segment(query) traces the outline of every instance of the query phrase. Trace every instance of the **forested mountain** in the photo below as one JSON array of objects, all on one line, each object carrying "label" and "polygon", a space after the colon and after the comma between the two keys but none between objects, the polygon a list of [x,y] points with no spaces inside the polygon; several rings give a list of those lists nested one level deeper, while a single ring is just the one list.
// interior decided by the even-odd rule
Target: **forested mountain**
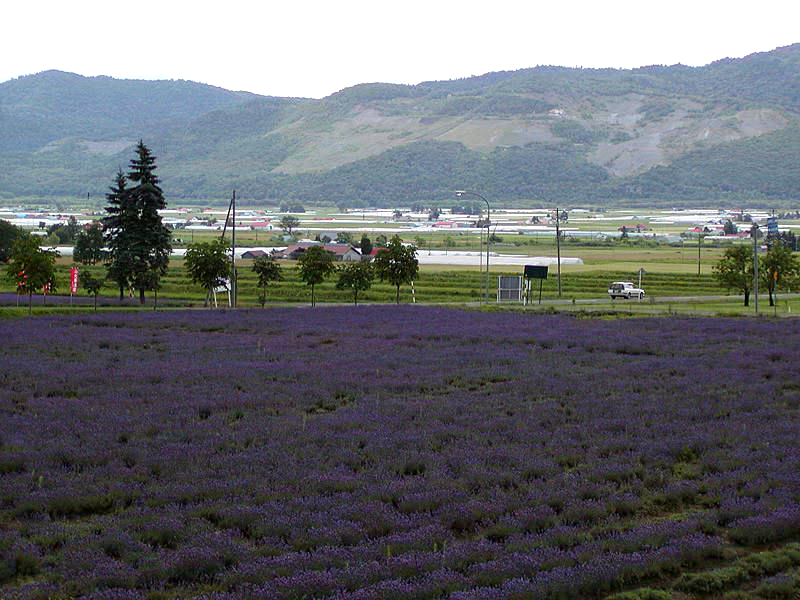
[{"label": "forested mountain", "polygon": [[800,200],[800,43],[739,59],[724,59],[703,67],[653,66],[630,70],[541,67],[417,85],[367,84],[350,87],[321,100],[264,97],[182,81],[138,81],[91,78],[51,71],[0,83],[0,197],[42,195],[102,198],[118,166],[128,162],[131,145],[141,138],[155,151],[168,198],[227,198],[234,187],[245,201],[333,202],[350,206],[450,202],[454,188],[469,187],[507,204],[651,202],[669,204],[747,200],[773,202]]},{"label": "forested mountain", "polygon": [[88,78],[58,71],[48,71],[32,76],[22,77],[0,84],[0,151],[34,151],[66,137],[86,138],[87,142],[111,142],[126,138],[158,135],[178,125],[189,122],[211,111],[240,104],[251,98],[253,94],[232,92],[222,89],[186,81],[155,81],[115,80],[108,77]]}]

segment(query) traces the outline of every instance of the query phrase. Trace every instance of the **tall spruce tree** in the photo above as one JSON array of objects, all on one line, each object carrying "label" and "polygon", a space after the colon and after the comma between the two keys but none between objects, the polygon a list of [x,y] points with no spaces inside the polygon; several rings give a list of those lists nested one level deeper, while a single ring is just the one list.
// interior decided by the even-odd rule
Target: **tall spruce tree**
[{"label": "tall spruce tree", "polygon": [[[108,265],[110,278],[120,285],[120,299],[126,286],[131,286],[139,291],[140,304],[144,304],[145,291],[159,289],[160,278],[165,274],[171,250],[171,233],[163,224],[158,211],[167,207],[156,174],[155,158],[141,140],[136,147],[136,157],[130,163],[127,179],[120,170],[108,196],[109,206],[105,207],[109,215],[102,221],[110,252]],[[127,182],[134,183],[133,187],[127,187]]]},{"label": "tall spruce tree", "polygon": [[166,208],[166,202],[156,174],[155,158],[140,139],[136,149],[137,157],[130,162],[129,181],[135,184],[128,192],[138,217],[135,228],[132,232],[133,266],[131,277],[134,287],[139,290],[140,303],[144,305],[144,295],[146,290],[158,290],[161,278],[166,272],[171,251],[171,234],[168,228],[163,225],[159,210]]},{"label": "tall spruce tree", "polygon": [[119,287],[121,301],[123,298],[124,292],[131,284],[132,265],[133,261],[131,232],[136,228],[137,213],[132,203],[132,199],[128,192],[126,177],[120,168],[115,180],[106,196],[108,204],[105,208],[107,215],[102,221],[105,245],[108,249],[106,264],[108,271],[108,278],[115,282]]}]

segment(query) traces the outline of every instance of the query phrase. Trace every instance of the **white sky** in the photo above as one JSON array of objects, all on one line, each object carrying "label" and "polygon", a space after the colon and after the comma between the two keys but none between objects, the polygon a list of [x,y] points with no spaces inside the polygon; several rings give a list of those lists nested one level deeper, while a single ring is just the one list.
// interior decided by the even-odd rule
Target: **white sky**
[{"label": "white sky", "polygon": [[264,95],[322,97],[349,86],[365,82],[419,83],[543,65],[628,68],[653,64],[703,65],[723,57],[738,57],[800,42],[800,3],[796,0],[763,0],[756,2],[705,0],[657,2],[652,0],[588,1],[492,0],[403,0],[293,0],[273,1],[143,0],[4,0],[0,9],[0,82],[53,68],[81,74],[143,79],[185,79]]}]

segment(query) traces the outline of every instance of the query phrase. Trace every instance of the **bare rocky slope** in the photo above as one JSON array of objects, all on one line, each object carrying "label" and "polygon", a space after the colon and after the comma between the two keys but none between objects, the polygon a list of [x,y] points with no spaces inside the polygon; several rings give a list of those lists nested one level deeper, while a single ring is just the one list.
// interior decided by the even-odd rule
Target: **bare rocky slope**
[{"label": "bare rocky slope", "polygon": [[91,78],[51,71],[0,84],[0,195],[7,197],[39,195],[102,197],[118,166],[127,164],[132,143],[141,138],[156,152],[167,195],[176,198],[224,198],[234,186],[248,200],[328,201],[348,205],[451,201],[451,189],[468,186],[485,191],[500,202],[561,202],[606,204],[620,201],[666,203],[748,199],[792,202],[800,197],[796,158],[800,153],[800,44],[738,59],[725,59],[703,67],[654,66],[631,70],[542,67],[418,85],[366,84],[345,89],[321,100],[264,97],[182,81],[152,82]]}]

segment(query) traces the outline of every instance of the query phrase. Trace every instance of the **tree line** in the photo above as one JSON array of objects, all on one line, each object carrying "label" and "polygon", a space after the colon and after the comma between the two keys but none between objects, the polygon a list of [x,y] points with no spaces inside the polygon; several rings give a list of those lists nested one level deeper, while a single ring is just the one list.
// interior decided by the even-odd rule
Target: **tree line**
[{"label": "tree line", "polygon": [[769,296],[769,305],[774,307],[774,295],[779,288],[787,289],[796,288],[800,283],[800,262],[794,252],[793,243],[796,247],[796,239],[792,236],[778,235],[767,235],[767,252],[754,263],[754,249],[749,245],[737,245],[728,249],[713,268],[713,275],[724,288],[741,292],[744,297],[744,306],[749,306],[750,295],[756,281],[755,270],[757,264],[758,274],[757,281],[760,289],[767,289]]},{"label": "tree line", "polygon": [[[346,290],[352,293],[354,305],[358,304],[359,294],[370,289],[375,278],[387,282],[396,287],[396,301],[399,305],[400,287],[413,282],[419,271],[416,246],[404,244],[399,236],[395,236],[380,249],[371,262],[367,258],[372,245],[368,238],[362,237],[361,246],[364,260],[344,263],[336,267],[332,253],[326,250],[323,245],[313,245],[304,250],[298,258],[299,278],[310,287],[312,308],[316,303],[315,287],[332,275],[338,274],[337,289]],[[185,266],[192,281],[206,290],[205,305],[208,306],[214,289],[236,279],[229,253],[231,248],[223,238],[207,242],[201,242],[189,245],[185,257]],[[254,259],[252,269],[257,275],[258,298],[262,308],[265,304],[268,286],[271,282],[283,280],[282,269],[273,254]]]}]

